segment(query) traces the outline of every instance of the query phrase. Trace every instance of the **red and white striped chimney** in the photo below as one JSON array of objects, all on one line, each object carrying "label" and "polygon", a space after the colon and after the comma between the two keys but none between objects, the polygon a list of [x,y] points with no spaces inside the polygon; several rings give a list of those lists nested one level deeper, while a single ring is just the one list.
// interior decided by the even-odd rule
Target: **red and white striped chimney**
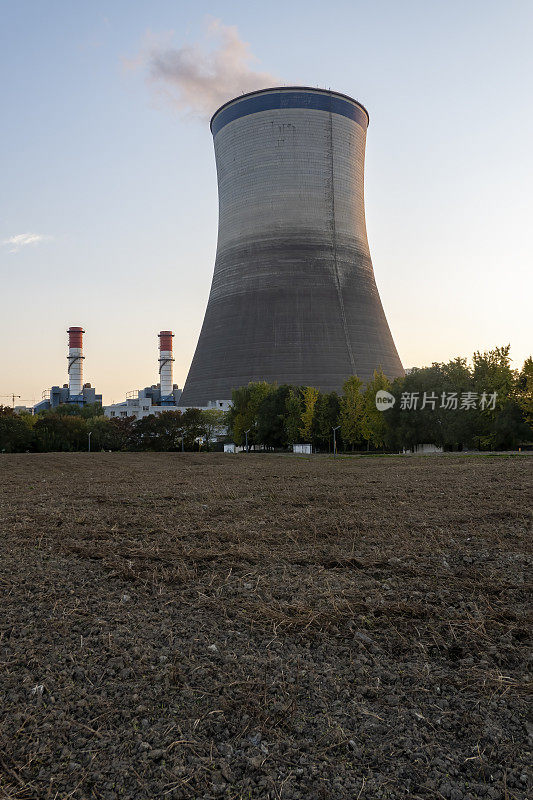
[{"label": "red and white striped chimney", "polygon": [[83,380],[83,334],[85,331],[80,327],[72,327],[68,328],[69,340],[68,370],[69,378],[69,392],[70,396],[76,396],[82,394]]},{"label": "red and white striped chimney", "polygon": [[172,349],[172,339],[174,335],[172,331],[162,331],[158,334],[159,338],[159,348],[160,352],[159,363],[160,385],[161,399],[167,398],[173,394],[173,363],[174,361]]}]

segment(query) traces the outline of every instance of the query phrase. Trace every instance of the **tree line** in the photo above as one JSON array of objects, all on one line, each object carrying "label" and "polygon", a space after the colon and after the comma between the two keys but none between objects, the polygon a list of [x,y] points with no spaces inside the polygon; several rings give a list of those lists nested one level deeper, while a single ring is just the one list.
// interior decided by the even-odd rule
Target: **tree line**
[{"label": "tree line", "polygon": [[89,437],[91,450],[134,451],[166,451],[212,449],[214,441],[224,429],[224,413],[215,409],[202,410],[189,408],[186,412],[165,411],[158,415],[152,414],[138,420],[134,417],[106,418],[100,404],[89,404],[83,407],[64,404],[33,416],[27,413],[17,414],[10,408],[0,406],[0,452],[84,451],[89,449]]},{"label": "tree line", "polygon": [[[243,445],[248,436],[248,444],[270,448],[284,448],[295,442],[309,443],[319,451],[332,451],[334,430],[339,450],[386,450],[394,452],[427,443],[449,450],[474,449],[486,450],[513,449],[523,442],[533,442],[533,360],[528,358],[519,372],[510,367],[510,345],[483,353],[475,352],[470,366],[464,358],[458,357],[446,363],[435,363],[430,367],[411,370],[407,375],[390,382],[380,369],[374,372],[372,379],[365,384],[355,375],[347,379],[340,394],[335,392],[323,393],[312,387],[279,386],[262,382],[251,383],[234,391],[227,422],[235,443]],[[377,392],[387,392],[391,397],[386,411],[376,406]]]},{"label": "tree line", "polygon": [[[356,374],[348,378],[340,392],[320,392],[316,387],[283,385],[254,382],[234,390],[230,411],[190,409],[184,412],[167,411],[137,420],[133,417],[106,418],[100,405],[64,405],[35,415],[17,414],[10,408],[0,406],[0,452],[34,452],[87,450],[90,437],[92,450],[152,451],[209,450],[225,441],[268,449],[285,449],[296,443],[310,443],[317,451],[332,452],[334,427],[338,450],[371,450],[395,452],[428,442],[448,450],[475,449],[485,450],[514,449],[520,444],[533,442],[533,360],[528,358],[520,371],[510,367],[510,346],[504,346],[483,353],[475,352],[470,363],[459,357],[448,362],[411,370],[406,376],[390,382],[379,369],[365,385]],[[386,411],[376,405],[377,393],[386,393]]]}]

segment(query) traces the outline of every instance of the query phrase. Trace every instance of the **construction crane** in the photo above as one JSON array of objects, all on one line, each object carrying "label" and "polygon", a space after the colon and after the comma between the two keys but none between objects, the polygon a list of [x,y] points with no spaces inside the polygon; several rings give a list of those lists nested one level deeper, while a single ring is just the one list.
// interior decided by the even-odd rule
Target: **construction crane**
[{"label": "construction crane", "polygon": [[4,395],[0,397],[8,397],[12,399],[12,405],[14,409],[15,403],[15,399],[20,399],[21,397],[21,396],[13,394],[8,394],[10,395]]}]

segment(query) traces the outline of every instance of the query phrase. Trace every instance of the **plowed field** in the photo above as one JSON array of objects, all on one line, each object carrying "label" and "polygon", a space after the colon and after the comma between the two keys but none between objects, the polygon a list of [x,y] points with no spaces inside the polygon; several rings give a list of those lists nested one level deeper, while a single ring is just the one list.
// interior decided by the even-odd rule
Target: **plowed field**
[{"label": "plowed field", "polygon": [[22,800],[151,800],[155,798],[269,798],[276,800],[419,798],[526,800],[530,795],[531,728],[526,715],[532,668],[528,662],[532,458],[479,456],[332,458],[273,455],[117,454],[0,455],[0,714],[0,797]]}]

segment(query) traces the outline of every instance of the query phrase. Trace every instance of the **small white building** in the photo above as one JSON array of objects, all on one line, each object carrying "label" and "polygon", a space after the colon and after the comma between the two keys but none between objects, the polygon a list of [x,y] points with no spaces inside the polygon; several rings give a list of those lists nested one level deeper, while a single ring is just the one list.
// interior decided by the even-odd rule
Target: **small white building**
[{"label": "small white building", "polygon": [[312,444],[293,444],[293,453],[302,454],[312,454]]},{"label": "small white building", "polygon": [[434,444],[430,443],[425,443],[423,444],[419,444],[414,446],[413,450],[408,449],[404,449],[403,454],[409,454],[413,453],[416,454],[436,454],[443,453],[443,448]]}]

